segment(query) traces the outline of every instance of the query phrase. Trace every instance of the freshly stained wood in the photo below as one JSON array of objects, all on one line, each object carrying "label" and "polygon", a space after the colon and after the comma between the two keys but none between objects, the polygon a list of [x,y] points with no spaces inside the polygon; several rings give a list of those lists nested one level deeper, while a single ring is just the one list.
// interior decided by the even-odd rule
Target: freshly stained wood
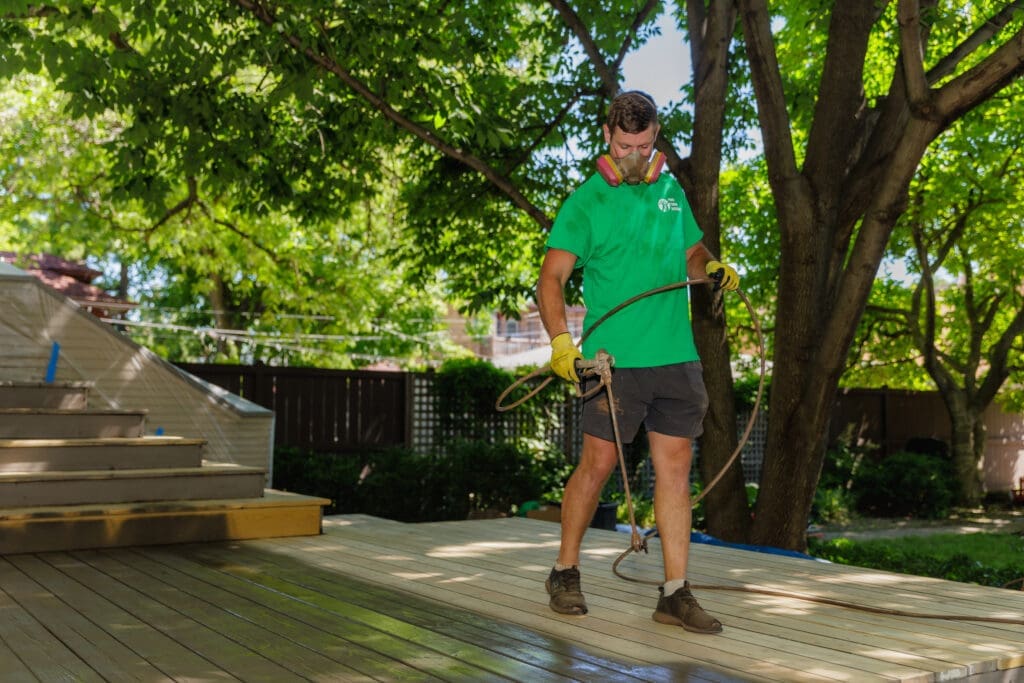
[{"label": "freshly stained wood", "polygon": [[[750,589],[838,599],[893,609],[964,616],[1024,619],[1024,593],[704,545],[693,546],[690,577],[700,602],[726,625],[722,635],[697,635],[650,619],[658,593],[653,586],[621,580],[610,573],[611,563],[628,545],[628,535],[591,529],[584,544],[583,583],[591,609],[586,617],[565,617],[549,611],[543,584],[558,548],[558,525],[525,518],[408,525],[358,515],[325,518],[324,535],[256,541],[126,548],[0,557],[0,666],[4,680],[60,680],[427,681],[938,681],[942,680],[1007,681],[1024,678],[1024,626],[955,619],[923,619],[853,610]],[[636,579],[657,580],[661,571],[658,542],[652,539],[649,555],[631,555],[621,569]]]}]

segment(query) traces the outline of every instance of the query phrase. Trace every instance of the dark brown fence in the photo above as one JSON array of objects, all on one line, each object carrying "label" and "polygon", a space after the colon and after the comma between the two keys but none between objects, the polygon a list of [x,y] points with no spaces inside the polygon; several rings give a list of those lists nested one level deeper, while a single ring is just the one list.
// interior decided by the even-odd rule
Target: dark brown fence
[{"label": "dark brown fence", "polygon": [[877,446],[883,455],[903,450],[909,441],[925,439],[948,443],[951,436],[951,425],[948,413],[938,392],[924,392],[882,389],[844,389],[837,395],[832,414],[829,443],[833,443],[846,430],[852,430],[852,436],[860,442],[869,442]]},{"label": "dark brown fence", "polygon": [[328,369],[204,364],[178,364],[188,372],[275,412],[275,445],[301,446],[324,451],[339,451],[411,445],[411,374],[402,372],[342,371]]},{"label": "dark brown fence", "polygon": [[[437,406],[433,372],[346,371],[312,368],[290,368],[209,364],[177,364],[180,368],[208,382],[275,412],[275,446],[299,447],[322,452],[343,452],[377,448],[404,447],[423,453],[430,453],[453,434],[446,433]],[[557,419],[545,427],[545,439],[560,446],[571,457],[578,457],[581,441],[577,401],[554,407]],[[488,416],[497,431],[505,435],[521,433],[521,421],[527,417],[518,411],[509,411],[496,418]]]},{"label": "dark brown fence", "polygon": [[[443,439],[433,387],[434,373],[363,371],[201,364],[178,364],[182,369],[275,412],[275,445],[303,447],[328,453],[386,447],[405,447],[428,453]],[[931,439],[948,442],[950,435],[949,418],[937,392],[853,389],[840,391],[834,404],[829,443],[834,443],[842,432],[852,427],[852,435],[859,443],[870,442],[886,454],[902,450],[911,439]],[[569,456],[578,456],[581,438],[578,426],[578,404],[571,402],[558,408],[558,425],[552,425],[546,436],[552,443],[558,443]],[[767,418],[763,414],[742,458],[747,481],[759,480]],[[518,416],[515,410],[503,414],[502,428],[514,432]]]}]

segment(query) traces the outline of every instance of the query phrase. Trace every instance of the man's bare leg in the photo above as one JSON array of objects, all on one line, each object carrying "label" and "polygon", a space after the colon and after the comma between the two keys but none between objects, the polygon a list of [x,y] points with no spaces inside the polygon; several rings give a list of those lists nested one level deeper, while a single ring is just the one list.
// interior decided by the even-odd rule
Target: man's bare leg
[{"label": "man's bare leg", "polygon": [[651,456],[655,472],[655,516],[661,541],[665,576],[665,585],[652,618],[660,623],[678,625],[689,631],[700,633],[719,633],[722,629],[721,623],[702,609],[691,593],[686,579],[690,546],[690,536],[692,521],[689,475],[692,459],[692,443],[690,439],[648,432]]},{"label": "man's bare leg", "polygon": [[584,434],[580,461],[566,485],[564,491],[561,512],[561,541],[558,562],[562,565],[578,565],[582,540],[594,516],[602,489],[617,462],[617,452],[615,442],[602,439],[588,434]]},{"label": "man's bare leg", "polygon": [[579,562],[581,544],[596,509],[601,491],[617,461],[617,449],[614,442],[584,434],[580,461],[565,487],[561,510],[561,544],[556,566],[549,576],[545,586],[550,596],[549,606],[556,612],[579,615],[586,614],[587,608],[580,586]]},{"label": "man's bare leg", "polygon": [[652,462],[655,473],[654,509],[658,532],[662,545],[665,579],[669,581],[686,578],[689,552],[692,517],[689,476],[693,456],[691,439],[669,436],[649,431],[648,436]]}]

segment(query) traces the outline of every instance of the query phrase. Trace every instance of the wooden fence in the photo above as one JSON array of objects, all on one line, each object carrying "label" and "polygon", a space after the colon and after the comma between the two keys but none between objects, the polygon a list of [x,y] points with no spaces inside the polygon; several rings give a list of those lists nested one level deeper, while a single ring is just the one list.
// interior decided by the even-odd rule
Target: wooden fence
[{"label": "wooden fence", "polygon": [[[423,453],[430,452],[444,437],[441,417],[438,413],[433,372],[344,371],[327,369],[207,364],[177,364],[181,369],[273,411],[275,415],[275,446],[292,446],[322,452],[344,452],[402,446]],[[559,414],[558,424],[546,429],[546,438],[561,446],[566,453],[577,455],[581,438],[577,428],[576,404],[555,407]],[[521,414],[511,410],[497,418],[489,416],[507,434],[516,433]]]},{"label": "wooden fence", "polygon": [[884,455],[904,450],[910,442],[932,441],[948,443],[951,437],[951,423],[940,393],[884,389],[843,389],[838,394],[833,407],[829,442],[834,443],[844,431],[849,431],[857,442],[872,444]]},{"label": "wooden fence", "polygon": [[275,444],[308,448],[320,451],[340,451],[411,445],[411,411],[413,375],[401,372],[347,371],[312,368],[202,364],[177,364],[185,371],[275,412]]},{"label": "wooden fence", "polygon": [[[178,364],[182,369],[275,412],[275,444],[338,452],[385,447],[405,447],[424,452],[437,443],[440,420],[437,414],[432,372],[349,371],[312,368],[202,364]],[[949,420],[938,393],[859,389],[841,391],[836,397],[829,440],[832,444],[843,431],[852,426],[855,438],[875,444],[885,453],[900,450],[913,438],[949,439]],[[747,480],[758,480],[766,420],[762,416],[755,434],[742,457]],[[571,455],[578,455],[579,439],[572,405],[562,408],[564,430],[550,435]],[[516,412],[505,413],[507,421],[516,421]]]},{"label": "wooden fence", "polygon": [[[184,370],[275,412],[275,445],[300,447],[325,452],[345,452],[388,447],[405,447],[423,453],[431,452],[446,439],[438,412],[433,372],[344,371],[312,368],[194,364],[179,364]],[[857,443],[870,444],[884,455],[905,449],[908,442],[926,440],[949,443],[951,430],[948,416],[938,392],[916,392],[881,389],[852,389],[839,391],[833,405],[829,445],[850,428]],[[994,405],[985,413],[989,431],[986,464],[986,485],[993,490],[1009,489],[1024,473],[1024,417],[1002,414]],[[557,407],[556,421],[544,434],[548,442],[557,444],[573,459],[578,457],[582,438],[578,426],[579,402],[574,400]],[[762,413],[741,458],[746,481],[759,482],[768,418]],[[502,434],[516,433],[521,414],[511,410],[498,418],[486,416]],[[747,415],[740,415],[738,432],[746,425]]]}]

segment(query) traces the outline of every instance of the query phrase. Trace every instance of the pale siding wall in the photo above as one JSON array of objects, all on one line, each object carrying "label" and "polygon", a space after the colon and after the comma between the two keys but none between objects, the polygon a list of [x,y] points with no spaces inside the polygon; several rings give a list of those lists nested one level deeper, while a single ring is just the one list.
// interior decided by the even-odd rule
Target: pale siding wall
[{"label": "pale siding wall", "polygon": [[271,469],[274,413],[188,375],[81,309],[78,305],[19,270],[8,266],[0,270],[0,358],[0,379],[40,381],[44,379],[53,341],[61,344],[56,380],[93,382],[90,403],[96,406],[148,410],[147,431],[148,435],[162,427],[164,434],[206,439],[205,459]]},{"label": "pale siding wall", "polygon": [[987,431],[986,453],[983,476],[987,490],[995,492],[1004,492],[1016,488],[1021,477],[1024,477],[1024,415],[1004,413],[996,404],[989,406],[984,415]]}]

